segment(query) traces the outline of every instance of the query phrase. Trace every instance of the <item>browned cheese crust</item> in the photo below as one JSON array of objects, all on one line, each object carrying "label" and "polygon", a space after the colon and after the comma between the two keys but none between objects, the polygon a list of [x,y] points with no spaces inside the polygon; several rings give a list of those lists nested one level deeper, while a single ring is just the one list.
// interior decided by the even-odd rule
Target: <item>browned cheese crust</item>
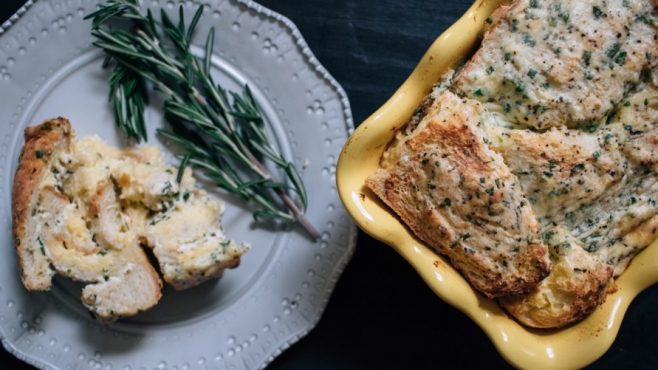
[{"label": "browned cheese crust", "polygon": [[550,269],[547,248],[541,241],[539,225],[515,178],[506,167],[502,158],[485,145],[479,115],[484,112],[477,101],[463,101],[448,91],[432,103],[423,119],[409,136],[401,133],[384,155],[377,171],[367,179],[366,184],[398,214],[417,236],[440,253],[447,255],[474,287],[489,297],[525,293],[549,274]]}]

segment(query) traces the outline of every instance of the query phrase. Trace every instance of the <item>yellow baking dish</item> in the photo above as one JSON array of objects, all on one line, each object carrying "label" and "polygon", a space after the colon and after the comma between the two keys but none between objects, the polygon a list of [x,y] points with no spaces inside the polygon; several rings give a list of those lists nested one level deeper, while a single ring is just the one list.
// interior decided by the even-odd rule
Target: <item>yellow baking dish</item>
[{"label": "yellow baking dish", "polygon": [[445,70],[469,57],[479,44],[486,18],[505,0],[477,0],[467,13],[445,32],[433,43],[411,75],[386,103],[357,128],[341,152],[336,171],[338,192],[345,207],[361,229],[375,238],[391,246],[409,262],[439,297],[465,313],[483,329],[503,357],[515,367],[537,369],[541,368],[552,369],[581,368],[598,359],[611,345],[618,331],[624,315],[632,299],[644,289],[658,281],[658,247],[655,241],[635,258],[628,269],[616,282],[617,291],[609,295],[605,303],[583,321],[560,329],[546,330],[531,329],[520,325],[494,301],[475,291],[444,257],[440,256],[412,234],[386,205],[364,186],[365,178],[377,169],[380,157],[397,129],[407,122],[415,110]]}]

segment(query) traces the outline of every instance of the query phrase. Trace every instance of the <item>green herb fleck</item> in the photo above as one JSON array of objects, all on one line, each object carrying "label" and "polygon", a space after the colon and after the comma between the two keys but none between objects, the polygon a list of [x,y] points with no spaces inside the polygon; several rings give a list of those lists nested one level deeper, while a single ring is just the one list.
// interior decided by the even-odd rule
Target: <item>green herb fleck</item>
[{"label": "green herb fleck", "polygon": [[593,75],[590,70],[585,70],[584,73],[585,78],[588,80],[592,80],[594,76]]},{"label": "green herb fleck", "polygon": [[452,203],[450,198],[445,198],[445,199],[439,206],[439,208],[450,207]]},{"label": "green herb fleck", "polygon": [[581,58],[581,65],[585,66],[589,66],[589,65],[591,58],[591,52],[587,50],[583,50]]},{"label": "green herb fleck", "polygon": [[598,6],[594,6],[593,9],[593,13],[596,19],[600,18],[603,14],[603,11]]},{"label": "green herb fleck", "polygon": [[536,41],[535,40],[530,34],[526,33],[524,33],[522,37],[522,39],[523,43],[531,47],[533,47],[536,45]]},{"label": "green herb fleck", "polygon": [[620,66],[624,64],[625,60],[626,60],[627,54],[625,51],[623,51],[619,53],[620,54],[616,57],[615,62],[616,64],[620,65]]},{"label": "green herb fleck", "polygon": [[606,55],[610,58],[614,58],[614,57],[619,51],[621,46],[620,43],[617,42],[613,44],[613,45],[606,53]]},{"label": "green herb fleck", "polygon": [[493,66],[489,66],[486,70],[487,74],[489,74],[489,75],[493,73],[494,71],[494,70]]},{"label": "green herb fleck", "polygon": [[570,212],[567,216],[567,218],[571,223],[575,223],[576,221],[576,214],[574,212]]},{"label": "green herb fleck", "polygon": [[531,79],[534,79],[535,75],[536,77],[537,71],[533,69],[532,69],[530,69],[527,74]]},{"label": "green herb fleck", "polygon": [[582,163],[580,163],[571,168],[571,174],[572,176],[579,172],[583,171],[585,169],[585,165]]}]

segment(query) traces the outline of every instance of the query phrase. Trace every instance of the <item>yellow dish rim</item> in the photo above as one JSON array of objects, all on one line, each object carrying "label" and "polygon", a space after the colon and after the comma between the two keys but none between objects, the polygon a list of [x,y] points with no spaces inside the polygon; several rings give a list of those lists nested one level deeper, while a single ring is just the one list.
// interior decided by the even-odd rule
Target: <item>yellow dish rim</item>
[{"label": "yellow dish rim", "polygon": [[389,100],[356,129],[342,150],[336,169],[336,179],[339,196],[348,212],[362,230],[392,247],[414,267],[428,285],[440,298],[465,313],[485,332],[501,355],[512,365],[520,368],[545,369],[581,368],[593,362],[605,353],[615,339],[624,315],[632,299],[643,290],[658,281],[658,239],[635,257],[626,272],[615,281],[617,292],[608,295],[605,303],[583,321],[560,329],[545,330],[528,328],[517,323],[494,301],[475,291],[444,257],[439,255],[413,235],[387,207],[364,185],[366,177],[377,169],[380,157],[397,129],[405,124],[445,70],[455,65],[470,55],[479,43],[487,17],[500,5],[509,3],[505,0],[477,0],[459,20],[435,40],[410,76]]}]

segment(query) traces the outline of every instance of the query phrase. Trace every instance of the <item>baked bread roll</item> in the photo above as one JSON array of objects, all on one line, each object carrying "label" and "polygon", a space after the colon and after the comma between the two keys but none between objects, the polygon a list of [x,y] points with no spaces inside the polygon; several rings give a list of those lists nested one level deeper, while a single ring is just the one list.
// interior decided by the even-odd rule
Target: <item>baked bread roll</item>
[{"label": "baked bread roll", "polygon": [[[82,289],[82,302],[103,324],[149,309],[157,303],[161,296],[162,281],[142,248],[152,248],[165,281],[180,289],[196,285],[210,278],[219,277],[224,270],[238,266],[241,255],[250,247],[227,240],[219,223],[224,207],[211,199],[201,190],[195,189],[191,170],[186,169],[179,184],[177,180],[177,169],[166,166],[156,147],[131,148],[124,151],[110,146],[95,137],[88,137],[76,142],[68,119],[58,118],[27,129],[13,188],[13,232],[23,284],[30,290],[49,290],[53,275],[57,273],[88,284]],[[177,220],[168,224],[165,219]]]}]

